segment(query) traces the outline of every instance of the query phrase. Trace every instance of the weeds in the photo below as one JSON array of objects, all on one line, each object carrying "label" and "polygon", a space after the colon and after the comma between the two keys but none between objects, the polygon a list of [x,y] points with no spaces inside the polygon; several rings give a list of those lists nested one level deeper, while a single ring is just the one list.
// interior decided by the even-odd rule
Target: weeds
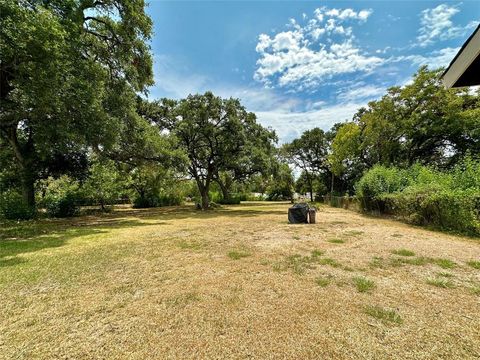
[{"label": "weeds", "polygon": [[203,244],[193,241],[189,242],[185,240],[180,240],[182,241],[177,242],[177,246],[181,248],[181,249],[198,250],[202,249],[203,248]]},{"label": "weeds", "polygon": [[450,269],[455,267],[456,265],[456,263],[448,259],[438,258],[436,259],[432,259],[432,262],[437,265],[444,269]]},{"label": "weeds", "polygon": [[393,254],[397,255],[402,256],[408,257],[415,256],[415,253],[412,251],[405,249],[399,249],[397,250],[393,250],[392,253]]},{"label": "weeds", "polygon": [[316,284],[321,287],[325,287],[329,285],[331,282],[331,276],[327,276],[325,277],[317,277],[315,280]]},{"label": "weeds", "polygon": [[299,254],[290,255],[285,258],[283,262],[280,262],[273,265],[273,269],[276,271],[282,271],[290,269],[296,274],[300,275],[304,274],[306,270],[314,268],[315,263],[320,265],[327,264],[334,266],[340,266],[333,259],[325,258],[319,258],[325,253],[320,250],[313,250],[310,255],[303,256]]},{"label": "weeds", "polygon": [[331,239],[329,239],[328,242],[336,244],[341,244],[345,243],[345,241],[341,239],[335,238]]},{"label": "weeds", "polygon": [[349,236],[358,236],[364,234],[364,232],[362,231],[355,230],[352,230],[344,232],[344,235]]},{"label": "weeds", "polygon": [[439,272],[438,271],[437,276],[441,277],[450,278],[454,277],[454,275],[450,273],[446,272]]},{"label": "weeds", "polygon": [[379,306],[368,306],[364,309],[365,313],[379,320],[386,322],[390,322],[398,324],[402,324],[404,322],[403,321],[399,314],[394,310],[390,309],[386,309]]},{"label": "weeds", "polygon": [[454,286],[451,280],[443,278],[429,278],[431,279],[427,279],[426,283],[430,285],[435,286],[441,288],[453,288]]},{"label": "weeds", "polygon": [[235,250],[228,252],[227,256],[234,260],[239,260],[239,259],[251,256],[251,253],[250,253],[243,251],[238,251]]},{"label": "weeds", "polygon": [[480,270],[480,261],[468,261],[467,264],[469,266],[475,269],[476,269]]},{"label": "weeds", "polygon": [[352,279],[357,289],[357,291],[362,293],[372,291],[375,287],[375,283],[371,280],[368,279],[364,277],[359,276],[352,278]]}]

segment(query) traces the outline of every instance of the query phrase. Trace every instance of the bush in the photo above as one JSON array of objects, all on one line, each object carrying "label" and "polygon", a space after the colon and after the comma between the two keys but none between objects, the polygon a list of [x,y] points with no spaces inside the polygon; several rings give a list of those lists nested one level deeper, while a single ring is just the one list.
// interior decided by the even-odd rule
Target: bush
[{"label": "bush", "polygon": [[36,212],[35,208],[28,205],[21,194],[13,190],[9,190],[0,194],[0,215],[7,219],[12,220],[26,220],[31,219],[35,216]]},{"label": "bush", "polygon": [[142,196],[138,196],[134,199],[133,206],[135,208],[147,208],[168,206],[181,205],[183,201],[182,197],[177,195],[171,194],[149,194]]},{"label": "bush", "polygon": [[57,179],[49,178],[46,182],[45,195],[41,202],[41,203],[46,209],[48,216],[57,218],[70,217],[77,215],[79,211],[79,204],[81,201],[81,196],[79,190],[79,184],[67,176],[63,176]]},{"label": "bush", "polygon": [[394,168],[387,168],[378,164],[364,174],[364,175],[355,186],[356,195],[363,207],[366,211],[378,210],[383,212],[386,210],[382,195],[401,190],[408,184],[404,171]]},{"label": "bush", "polygon": [[399,216],[411,223],[422,225],[432,225],[441,229],[450,230],[472,235],[480,235],[480,161],[468,157],[450,172],[441,172],[418,164],[404,170],[396,168],[386,168],[382,166],[376,166],[366,173],[356,185],[357,196],[361,202],[363,209],[369,211],[374,210]]},{"label": "bush", "polygon": [[473,190],[459,190],[441,189],[437,186],[413,186],[406,189],[402,192],[384,195],[383,199],[389,208],[391,213],[400,216],[409,222],[419,225],[432,225],[441,229],[457,231],[472,235],[476,235],[480,234],[480,192]]},{"label": "bush", "polygon": [[217,203],[224,205],[231,205],[240,204],[241,202],[241,197],[239,196],[231,196],[230,198],[224,199],[223,198],[218,200],[217,199]]}]

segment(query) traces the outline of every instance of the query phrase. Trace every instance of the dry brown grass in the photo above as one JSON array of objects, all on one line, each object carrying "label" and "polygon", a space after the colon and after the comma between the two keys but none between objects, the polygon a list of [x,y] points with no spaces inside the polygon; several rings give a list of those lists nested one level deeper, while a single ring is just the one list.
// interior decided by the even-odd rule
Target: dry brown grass
[{"label": "dry brown grass", "polygon": [[[154,359],[165,358],[198,359],[250,358],[263,359],[366,359],[471,359],[480,357],[480,271],[466,263],[480,260],[480,241],[434,232],[388,220],[368,217],[340,209],[320,207],[315,225],[287,225],[287,203],[251,203],[203,213],[189,207],[146,210],[123,209],[108,215],[83,217],[67,221],[43,221],[27,224],[1,224],[0,241],[0,359],[33,359],[67,358],[76,359]],[[442,261],[398,262],[392,251],[405,248],[417,256]],[[356,277],[368,278],[376,285],[371,291],[359,293],[351,279]],[[455,263],[448,270],[449,289],[428,285],[426,279],[447,277],[442,267]],[[329,243],[330,238],[346,238],[344,245]],[[381,260],[381,266],[370,266],[374,257]],[[277,271],[276,264],[287,264]]]}]

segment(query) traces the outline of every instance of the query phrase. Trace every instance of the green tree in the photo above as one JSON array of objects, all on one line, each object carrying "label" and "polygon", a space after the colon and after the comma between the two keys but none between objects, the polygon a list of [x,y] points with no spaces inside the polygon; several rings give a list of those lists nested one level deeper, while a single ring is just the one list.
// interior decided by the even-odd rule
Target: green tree
[{"label": "green tree", "polygon": [[217,180],[222,172],[235,172],[238,168],[243,177],[250,172],[251,160],[246,161],[245,157],[249,156],[254,159],[254,155],[246,153],[262,139],[252,140],[251,136],[259,132],[267,139],[271,139],[274,135],[264,131],[256,122],[256,115],[246,111],[238,99],[224,99],[214,96],[210,91],[202,95],[191,95],[179,101],[165,99],[155,104],[156,111],[152,116],[152,120],[156,122],[161,129],[167,129],[178,140],[178,145],[186,154],[188,158],[187,173],[196,181],[201,197],[201,203],[202,209],[209,209],[209,192],[211,184]]},{"label": "green tree", "polygon": [[283,154],[289,163],[302,170],[310,195],[311,201],[314,201],[314,180],[320,174],[329,170],[328,159],[328,140],[324,131],[318,128],[313,128],[315,129],[305,131],[300,138],[294,140],[290,143],[285,144],[282,149]]},{"label": "green tree", "polygon": [[232,185],[246,182],[253,176],[257,174],[264,175],[270,175],[274,167],[276,150],[274,145],[278,139],[272,130],[263,127],[255,121],[255,114],[249,113],[251,119],[244,124],[245,139],[244,143],[236,157],[227,158],[223,169],[215,174],[214,178],[221,190],[224,199],[228,200],[230,196]]},{"label": "green tree", "polygon": [[147,41],[151,34],[152,24],[150,18],[144,13],[144,0],[108,0],[104,1],[84,0],[45,0],[41,1],[0,1],[2,24],[0,28],[0,147],[8,147],[12,153],[9,161],[13,162],[18,172],[24,197],[30,206],[35,205],[34,184],[39,177],[45,176],[52,164],[60,170],[62,163],[58,161],[59,154],[69,159],[68,154],[85,154],[89,147],[104,150],[114,146],[125,127],[125,123],[135,117],[135,93],[147,90],[147,86],[152,84],[152,61]]},{"label": "green tree", "polygon": [[95,160],[89,170],[89,175],[83,186],[83,192],[85,197],[96,203],[100,204],[102,211],[106,211],[106,205],[110,205],[114,203],[115,200],[119,199],[123,192],[128,186],[128,179],[121,175],[116,167],[114,162],[110,160],[102,160],[104,161]]},{"label": "green tree", "polygon": [[346,123],[339,128],[333,141],[329,161],[334,174],[349,183],[349,189],[360,178],[363,172],[376,164],[387,166],[395,165],[404,168],[418,162],[424,164],[447,168],[453,166],[469,152],[473,155],[480,155],[480,92],[472,93],[467,89],[445,89],[440,79],[441,70],[430,71],[422,66],[414,76],[412,83],[403,87],[391,87],[380,100],[370,102],[367,108],[360,109],[354,117],[352,122]]},{"label": "green tree", "polygon": [[288,165],[284,163],[277,163],[274,169],[273,173],[270,178],[270,183],[267,189],[268,199],[271,200],[278,200],[291,199],[293,198],[293,194],[295,182],[292,171]]}]

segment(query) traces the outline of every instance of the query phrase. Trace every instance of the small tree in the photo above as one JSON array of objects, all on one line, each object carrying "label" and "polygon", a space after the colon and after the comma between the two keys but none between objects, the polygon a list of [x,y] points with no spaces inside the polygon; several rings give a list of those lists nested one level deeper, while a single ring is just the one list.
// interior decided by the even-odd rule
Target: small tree
[{"label": "small tree", "polygon": [[96,160],[90,168],[89,176],[83,187],[85,196],[96,203],[100,204],[102,211],[106,211],[106,205],[111,205],[114,201],[118,199],[124,189],[126,188],[127,182],[119,173],[113,161],[103,161],[103,162]]}]

